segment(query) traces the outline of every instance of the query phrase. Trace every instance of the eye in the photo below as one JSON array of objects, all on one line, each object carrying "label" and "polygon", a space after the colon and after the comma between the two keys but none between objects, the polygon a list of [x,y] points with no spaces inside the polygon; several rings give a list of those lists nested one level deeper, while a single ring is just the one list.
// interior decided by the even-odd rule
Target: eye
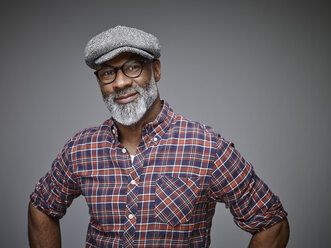
[{"label": "eye", "polygon": [[132,64],[134,65],[130,65],[127,69],[129,71],[134,71],[142,69],[141,68],[140,64]]},{"label": "eye", "polygon": [[110,77],[115,75],[115,71],[114,69],[106,68],[107,69],[103,69],[99,71],[99,76],[102,77]]},{"label": "eye", "polygon": [[130,73],[140,71],[142,67],[140,63],[136,61],[132,61],[128,62],[127,64],[125,64],[124,68],[125,72]]},{"label": "eye", "polygon": [[128,69],[128,70],[132,71],[138,69],[139,69],[139,65],[131,65],[133,66],[129,66]]}]

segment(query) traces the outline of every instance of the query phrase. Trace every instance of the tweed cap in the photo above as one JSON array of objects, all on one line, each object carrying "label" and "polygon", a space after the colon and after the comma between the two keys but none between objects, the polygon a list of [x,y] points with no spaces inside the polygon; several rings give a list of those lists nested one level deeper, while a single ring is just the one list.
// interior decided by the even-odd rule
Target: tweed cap
[{"label": "tweed cap", "polygon": [[150,34],[138,29],[129,27],[121,26],[116,26],[97,35],[92,38],[87,44],[85,48],[84,56],[86,64],[92,69],[96,69],[98,65],[103,63],[111,59],[124,52],[130,52],[138,54],[149,59],[156,59],[160,57],[160,48],[159,40],[154,35]]}]

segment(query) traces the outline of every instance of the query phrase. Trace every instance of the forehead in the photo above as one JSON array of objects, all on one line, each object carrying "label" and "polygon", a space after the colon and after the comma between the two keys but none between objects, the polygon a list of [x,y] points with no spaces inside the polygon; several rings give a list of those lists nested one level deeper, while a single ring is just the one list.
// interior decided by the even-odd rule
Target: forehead
[{"label": "forehead", "polygon": [[115,66],[121,66],[121,65],[129,60],[135,60],[146,59],[140,55],[133,53],[122,53],[112,59],[102,64],[104,65],[117,67]]}]

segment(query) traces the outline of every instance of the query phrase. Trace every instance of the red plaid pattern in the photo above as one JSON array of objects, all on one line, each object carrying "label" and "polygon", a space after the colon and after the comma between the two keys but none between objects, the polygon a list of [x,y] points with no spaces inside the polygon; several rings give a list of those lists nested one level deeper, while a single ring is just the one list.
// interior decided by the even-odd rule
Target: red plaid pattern
[{"label": "red plaid pattern", "polygon": [[155,121],[146,125],[143,130],[143,138],[137,149],[133,164],[126,149],[119,143],[117,130],[112,120],[105,121],[101,126],[81,131],[68,141],[63,150],[53,162],[51,170],[40,180],[31,196],[31,200],[34,206],[51,216],[61,219],[74,198],[83,195],[87,201],[91,218],[86,239],[86,247],[158,247],[209,247],[211,224],[215,209],[216,202],[224,202],[233,215],[235,223],[244,230],[254,233],[268,228],[282,220],[287,215],[279,200],[256,175],[251,165],[240,155],[231,142],[225,140],[211,128],[176,115],[166,102],[162,102],[163,108]]},{"label": "red plaid pattern", "polygon": [[198,187],[197,183],[190,178],[172,178],[167,176],[163,176],[156,182],[155,211],[155,217],[159,218],[162,222],[168,223],[172,226],[187,222],[192,214],[197,196]]}]

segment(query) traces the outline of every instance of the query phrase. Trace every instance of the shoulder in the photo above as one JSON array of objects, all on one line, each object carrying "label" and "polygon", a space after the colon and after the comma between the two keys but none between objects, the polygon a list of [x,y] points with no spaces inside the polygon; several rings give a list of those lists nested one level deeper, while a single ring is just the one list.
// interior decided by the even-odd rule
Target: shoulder
[{"label": "shoulder", "polygon": [[110,138],[110,133],[111,127],[110,129],[111,121],[107,120],[98,126],[90,127],[83,129],[78,132],[72,137],[70,139],[66,144],[67,147],[77,146],[78,145],[82,145],[95,142],[101,142]]},{"label": "shoulder", "polygon": [[200,138],[205,137],[203,138],[208,139],[212,140],[217,143],[219,139],[220,140],[224,140],[223,136],[212,127],[199,122],[188,119],[179,114],[175,114],[175,117],[173,121],[173,130],[174,130],[178,132],[186,132],[184,133],[195,135],[196,138]]},{"label": "shoulder", "polygon": [[208,144],[215,148],[216,153],[222,153],[230,147],[234,148],[234,143],[226,139],[217,131],[212,127],[199,122],[188,119],[179,114],[175,114],[173,121],[173,127],[172,129],[173,135],[181,137],[185,134],[185,138],[193,138],[204,142],[204,144]]}]

